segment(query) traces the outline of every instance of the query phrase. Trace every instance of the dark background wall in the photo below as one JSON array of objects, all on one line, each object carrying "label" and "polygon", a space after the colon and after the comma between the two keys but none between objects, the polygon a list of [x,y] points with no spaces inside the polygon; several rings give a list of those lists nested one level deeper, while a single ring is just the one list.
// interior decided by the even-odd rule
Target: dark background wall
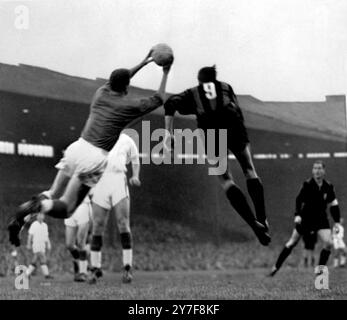
[{"label": "dark background wall", "polygon": [[[0,141],[21,142],[24,138],[27,143],[50,145],[54,146],[55,154],[54,158],[43,158],[13,155],[0,155],[0,205],[12,202],[14,198],[19,203],[27,199],[28,194],[35,193],[49,187],[55,174],[54,164],[58,161],[64,148],[78,137],[88,114],[89,108],[87,104],[55,100],[11,93],[0,92]],[[132,214],[177,221],[183,224],[189,225],[201,231],[213,234],[218,242],[228,239],[240,241],[248,240],[249,230],[229,206],[215,177],[208,176],[206,165],[151,165],[142,165],[141,178],[143,182],[142,189],[132,190]],[[268,213],[275,234],[291,228],[295,197],[304,179],[309,178],[313,159],[299,159],[295,157],[291,159],[263,160],[255,160],[257,170],[264,183]],[[261,130],[249,129],[253,153],[285,153],[294,154],[312,152],[337,152],[346,151],[346,143],[337,141],[273,132],[269,130]],[[345,182],[347,162],[345,158],[326,158],[328,179],[334,183],[341,203],[342,213],[346,212],[346,202],[347,186]],[[242,173],[235,160],[229,160],[234,176],[242,188],[246,190]],[[156,114],[150,114],[143,119],[150,121],[152,130],[163,126],[163,116]],[[174,126],[181,128],[195,128],[195,122],[191,119],[177,118]],[[141,122],[134,126],[140,130]]]}]

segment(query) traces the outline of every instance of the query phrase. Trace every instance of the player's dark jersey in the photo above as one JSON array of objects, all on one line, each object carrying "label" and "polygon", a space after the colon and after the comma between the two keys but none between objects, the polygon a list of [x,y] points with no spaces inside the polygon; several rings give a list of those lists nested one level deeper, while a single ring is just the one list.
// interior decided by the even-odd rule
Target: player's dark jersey
[{"label": "player's dark jersey", "polygon": [[173,115],[177,111],[183,115],[188,115],[192,114],[197,116],[198,127],[203,128],[229,128],[231,125],[227,118],[230,113],[234,114],[236,110],[243,121],[243,116],[238,104],[237,99],[230,85],[223,82],[216,81],[214,82],[206,83],[186,90],[182,93],[171,96],[166,102],[164,106],[165,110],[165,115]]},{"label": "player's dark jersey", "polygon": [[81,137],[95,146],[103,149],[109,152],[117,141],[122,130],[134,120],[154,110],[163,104],[161,97],[157,94],[151,97],[142,99],[132,99],[113,91],[110,87],[108,83],[107,83],[96,91],[91,104],[89,117],[82,132]]},{"label": "player's dark jersey", "polygon": [[247,132],[244,123],[244,118],[235,94],[231,86],[225,82],[215,81],[213,82],[205,83],[193,88],[188,89],[181,93],[171,96],[164,105],[165,111],[165,115],[174,115],[176,111],[183,115],[195,115],[197,120],[198,127],[202,129],[228,129],[228,145],[231,150],[243,150],[245,146],[249,141]]},{"label": "player's dark jersey", "polygon": [[296,199],[296,213],[302,217],[302,226],[311,230],[315,230],[329,228],[329,222],[327,212],[327,205],[332,202],[336,199],[336,197],[333,185],[329,182],[324,179],[322,185],[320,188],[313,178],[311,178],[303,183],[303,185]]}]

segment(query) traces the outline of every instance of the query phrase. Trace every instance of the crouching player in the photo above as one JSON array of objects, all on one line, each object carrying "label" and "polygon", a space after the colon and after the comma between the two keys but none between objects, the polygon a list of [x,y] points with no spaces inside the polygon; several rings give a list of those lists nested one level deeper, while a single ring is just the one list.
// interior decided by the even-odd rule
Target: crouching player
[{"label": "crouching player", "polygon": [[344,267],[346,264],[346,259],[347,251],[346,246],[344,240],[344,229],[342,225],[342,220],[344,219],[341,219],[341,224],[338,224],[333,227],[333,231],[332,236],[333,236],[334,256],[334,266],[335,268],[340,267]]},{"label": "crouching player", "polygon": [[132,176],[129,180],[130,185],[136,186],[140,186],[139,174],[140,168],[138,149],[133,139],[123,132],[114,147],[109,153],[107,161],[107,166],[104,173],[95,188],[92,202],[93,216],[93,225],[91,249],[91,276],[89,280],[90,283],[96,283],[98,277],[102,275],[101,268],[101,252],[103,240],[103,236],[108,212],[115,215],[120,236],[122,248],[123,266],[123,283],[130,283],[132,279],[132,236],[130,228],[130,202],[126,172],[126,164],[132,162]]},{"label": "crouching player", "polygon": [[29,278],[35,269],[36,269],[37,263],[40,263],[42,272],[46,279],[50,279],[53,277],[50,276],[47,264],[46,250],[51,250],[51,244],[49,238],[48,227],[44,220],[44,214],[38,213],[36,220],[31,225],[28,231],[27,249],[32,250],[33,254],[33,259],[31,263],[26,271],[26,274]]},{"label": "crouching player", "polygon": [[91,226],[91,218],[92,212],[91,201],[92,193],[90,192],[85,198],[81,204],[74,212],[72,216],[64,221],[65,225],[65,232],[66,246],[70,253],[73,258],[74,272],[74,281],[79,282],[85,282],[87,279],[87,270],[88,266],[87,253],[87,246],[86,244],[89,230]]}]

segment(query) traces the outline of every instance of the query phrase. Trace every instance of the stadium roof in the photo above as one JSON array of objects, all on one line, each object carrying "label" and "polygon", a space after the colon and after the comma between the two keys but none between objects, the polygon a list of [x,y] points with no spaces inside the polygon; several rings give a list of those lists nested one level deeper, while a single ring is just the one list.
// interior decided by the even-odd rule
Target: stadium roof
[{"label": "stadium roof", "polygon": [[[342,141],[346,141],[347,137],[345,105],[345,96],[327,96],[326,101],[312,102],[265,102],[257,99],[249,95],[238,95],[239,102],[244,112],[247,126],[254,129],[265,130]],[[89,104],[92,97],[96,89],[106,81],[105,79],[89,79],[72,76],[43,68],[21,64],[17,65],[0,64],[0,91],[9,92],[33,96],[45,97],[60,100],[70,101]],[[153,91],[135,87],[131,87],[129,94],[134,97],[142,97],[151,95]],[[163,110],[160,108],[154,112],[162,114]]]}]

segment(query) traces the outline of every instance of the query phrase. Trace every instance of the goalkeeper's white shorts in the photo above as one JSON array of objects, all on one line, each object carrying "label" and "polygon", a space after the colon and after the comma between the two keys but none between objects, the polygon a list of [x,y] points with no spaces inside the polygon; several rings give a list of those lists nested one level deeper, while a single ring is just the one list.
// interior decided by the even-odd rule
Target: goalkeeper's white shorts
[{"label": "goalkeeper's white shorts", "polygon": [[82,183],[90,187],[92,187],[97,183],[106,167],[107,162],[107,158],[108,152],[104,150],[93,145],[82,138],[79,138],[78,140],[68,146],[68,147],[64,153],[64,156],[56,166],[56,168],[63,171],[66,175],[70,177],[77,176]]}]

